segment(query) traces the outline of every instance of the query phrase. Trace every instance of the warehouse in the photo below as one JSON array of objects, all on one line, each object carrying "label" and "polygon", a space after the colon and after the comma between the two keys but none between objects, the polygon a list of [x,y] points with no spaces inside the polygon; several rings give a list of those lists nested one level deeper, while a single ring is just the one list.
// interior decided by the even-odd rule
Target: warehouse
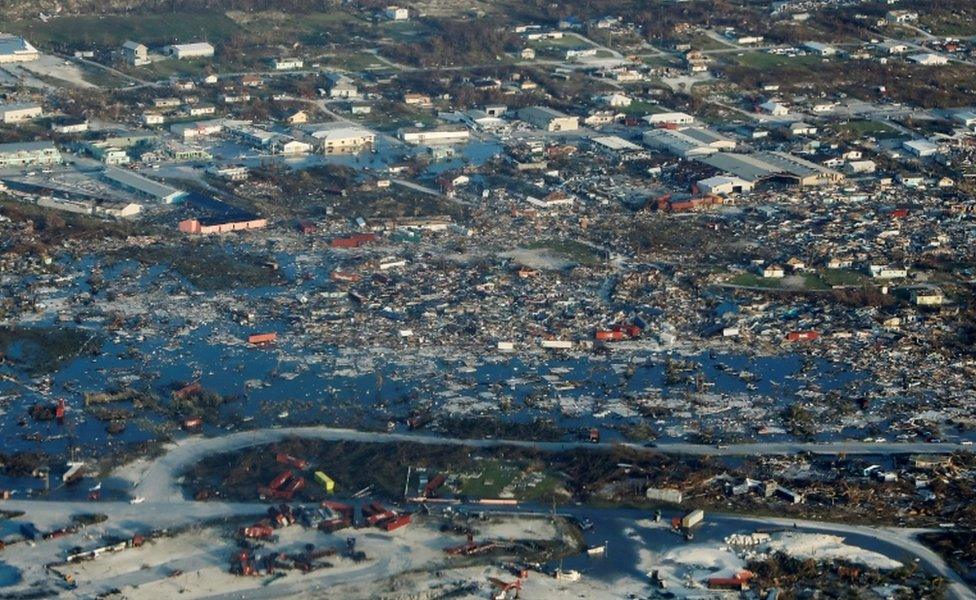
[{"label": "warehouse", "polygon": [[642,119],[651,125],[690,125],[694,123],[695,119],[693,116],[682,112],[665,112],[648,115]]},{"label": "warehouse", "polygon": [[783,152],[764,152],[755,154],[745,154],[725,153],[696,159],[724,173],[728,173],[753,184],[772,179],[784,179],[796,182],[800,186],[820,185],[839,182],[845,177],[839,172]]},{"label": "warehouse", "polygon": [[204,42],[197,42],[195,43],[181,44],[171,45],[164,48],[164,51],[168,56],[182,60],[198,58],[213,57],[215,52],[214,48],[211,44]]},{"label": "warehouse", "polygon": [[6,124],[12,124],[26,121],[43,116],[43,110],[41,106],[36,104],[19,103],[0,105],[0,120]]},{"label": "warehouse", "polygon": [[736,177],[722,176],[714,176],[697,182],[698,189],[702,193],[708,194],[725,195],[753,191],[754,183]]},{"label": "warehouse", "polygon": [[311,137],[315,139],[324,153],[329,154],[351,153],[372,148],[375,142],[375,134],[368,130],[360,127],[332,123],[328,124],[309,125],[303,128]]},{"label": "warehouse", "polygon": [[650,130],[644,133],[643,140],[645,144],[651,147],[668,151],[672,154],[686,158],[711,155],[721,150],[732,150],[737,146],[735,142],[719,134],[703,128],[685,128],[680,130],[670,129],[660,129]]},{"label": "warehouse", "polygon": [[167,204],[174,203],[184,196],[185,192],[129,171],[109,166],[102,174],[103,178],[112,184],[123,189],[153,198]]},{"label": "warehouse", "polygon": [[0,144],[0,168],[7,167],[20,167],[34,165],[47,165],[60,164],[62,160],[61,154],[52,142],[27,142]]},{"label": "warehouse", "polygon": [[536,106],[524,108],[518,111],[518,115],[519,119],[544,130],[551,132],[574,131],[579,128],[578,117],[573,116],[569,116],[563,113],[547,107]]},{"label": "warehouse", "polygon": [[465,142],[470,138],[470,133],[468,129],[455,127],[441,127],[434,129],[407,129],[401,130],[399,134],[401,139],[407,143],[420,144],[445,144]]},{"label": "warehouse", "polygon": [[39,56],[39,51],[23,38],[4,33],[0,33],[0,64],[22,62],[26,62],[38,60]]}]

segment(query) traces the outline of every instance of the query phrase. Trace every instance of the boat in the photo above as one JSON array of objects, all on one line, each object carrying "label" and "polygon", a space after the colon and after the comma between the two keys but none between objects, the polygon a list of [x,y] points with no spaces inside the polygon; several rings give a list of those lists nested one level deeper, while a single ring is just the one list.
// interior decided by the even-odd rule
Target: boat
[{"label": "boat", "polygon": [[607,549],[607,544],[605,541],[603,545],[589,546],[586,551],[589,556],[601,556],[605,554]]},{"label": "boat", "polygon": [[554,578],[558,580],[575,582],[581,580],[581,575],[579,571],[573,570],[567,570],[559,569],[554,572]]}]

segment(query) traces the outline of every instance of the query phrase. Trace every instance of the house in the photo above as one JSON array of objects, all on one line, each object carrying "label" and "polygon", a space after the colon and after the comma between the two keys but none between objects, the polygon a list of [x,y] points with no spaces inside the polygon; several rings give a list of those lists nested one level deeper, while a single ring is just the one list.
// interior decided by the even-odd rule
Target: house
[{"label": "house", "polygon": [[518,112],[518,118],[541,129],[551,132],[574,131],[579,128],[578,116],[569,116],[548,107],[539,106],[522,108]]},{"label": "house", "polygon": [[868,265],[868,272],[872,278],[881,279],[899,279],[907,277],[908,273],[907,269],[892,267],[885,265]]},{"label": "house", "polygon": [[763,268],[762,273],[762,278],[768,278],[777,279],[785,277],[785,272],[782,266],[776,265],[770,265]]},{"label": "house", "polygon": [[221,132],[223,128],[221,121],[204,121],[185,123],[178,123],[171,126],[170,131],[185,141],[201,137],[209,136],[217,134]]},{"label": "house", "polygon": [[631,106],[632,98],[620,93],[613,93],[601,96],[597,99],[607,106],[619,108]]},{"label": "house", "polygon": [[384,10],[384,14],[387,19],[394,21],[405,21],[409,20],[409,9],[397,6],[389,6]]},{"label": "house", "polygon": [[288,124],[293,125],[304,124],[308,122],[308,116],[306,112],[302,110],[299,110],[287,116],[285,120]]},{"label": "house", "polygon": [[818,42],[812,42],[803,43],[803,47],[812,53],[824,57],[829,57],[837,54],[837,50],[832,46]]},{"label": "house", "polygon": [[178,44],[167,46],[163,49],[164,53],[171,57],[181,60],[212,57],[214,56],[215,50],[213,46],[205,41],[185,44]]},{"label": "house", "polygon": [[313,145],[293,139],[286,136],[277,136],[272,143],[272,149],[275,153],[285,155],[297,155],[309,153],[313,150]]},{"label": "house", "polygon": [[276,58],[272,61],[272,65],[275,70],[281,71],[285,70],[302,69],[304,64],[302,59],[296,58]]},{"label": "house", "polygon": [[263,85],[263,80],[261,76],[254,74],[247,74],[241,77],[241,85],[245,87],[259,87]]},{"label": "house", "polygon": [[521,59],[526,60],[534,60],[536,57],[536,51],[532,48],[523,48],[520,52]]},{"label": "house", "polygon": [[126,62],[133,66],[142,66],[150,63],[148,55],[148,48],[144,45],[140,43],[132,41],[126,41],[122,47],[122,54]]},{"label": "house", "polygon": [[41,106],[36,104],[22,103],[0,105],[0,121],[6,124],[13,124],[31,120],[43,116],[43,110]]},{"label": "house", "polygon": [[160,125],[164,124],[165,120],[165,116],[157,113],[144,113],[141,118],[141,121],[146,125]]},{"label": "house", "polygon": [[949,61],[947,57],[931,53],[920,53],[908,56],[909,60],[918,64],[928,66],[939,66],[948,64]]},{"label": "house", "polygon": [[336,98],[353,99],[359,97],[358,88],[351,79],[343,75],[332,73],[327,76],[330,82],[328,93],[330,98]]},{"label": "house", "polygon": [[886,13],[885,20],[890,23],[897,24],[904,24],[918,21],[919,16],[917,12],[906,10],[891,10]]},{"label": "house", "polygon": [[818,129],[814,126],[803,122],[796,122],[790,124],[788,128],[791,136],[815,135]]},{"label": "house", "polygon": [[64,117],[52,121],[51,126],[52,131],[60,134],[81,133],[88,131],[89,127],[89,123],[87,119],[79,118]]},{"label": "house", "polygon": [[432,100],[428,95],[416,93],[405,93],[403,96],[403,102],[408,105],[426,107],[432,106]]},{"label": "house", "polygon": [[871,160],[861,160],[857,161],[850,161],[845,164],[844,169],[850,174],[867,174],[874,173],[877,167],[875,162]]},{"label": "house", "polygon": [[190,116],[201,116],[214,115],[216,111],[216,107],[209,104],[194,104],[196,105],[191,105],[186,108],[186,114]]},{"label": "house", "polygon": [[757,107],[759,111],[772,116],[784,116],[789,114],[789,109],[786,105],[774,100],[768,100]]},{"label": "house", "polygon": [[0,33],[0,64],[5,64],[21,62],[28,62],[38,60],[40,55],[39,51],[24,38],[4,33]]},{"label": "house", "polygon": [[896,42],[886,42],[879,45],[878,48],[881,52],[891,55],[892,54],[902,54],[908,51],[908,46],[902,43]]},{"label": "house", "polygon": [[944,301],[944,297],[940,289],[931,289],[927,288],[925,289],[913,290],[911,294],[912,302],[918,306],[941,306]]}]

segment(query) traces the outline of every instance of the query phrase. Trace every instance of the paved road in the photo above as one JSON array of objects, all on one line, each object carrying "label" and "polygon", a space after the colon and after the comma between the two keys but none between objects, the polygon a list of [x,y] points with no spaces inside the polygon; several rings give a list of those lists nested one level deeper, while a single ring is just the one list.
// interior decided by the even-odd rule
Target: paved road
[{"label": "paved road", "polygon": [[[504,446],[530,448],[545,451],[591,450],[604,451],[613,448],[613,444],[593,444],[586,442],[541,442],[517,440],[457,439],[427,434],[369,432],[318,426],[308,426],[244,431],[218,437],[193,436],[179,440],[169,448],[168,452],[148,465],[135,482],[133,495],[154,501],[178,501],[183,498],[178,485],[178,479],[184,470],[208,456],[276,442],[292,437],[331,441],[351,441],[377,443],[402,442],[433,444],[461,445],[477,448]],[[823,455],[860,454],[948,453],[965,449],[963,445],[949,443],[873,443],[846,441],[823,444],[791,442],[736,444],[721,447],[686,443],[663,443],[650,449],[640,444],[626,443],[620,445],[627,448],[681,455],[714,456],[769,455],[788,455],[804,452]]]}]

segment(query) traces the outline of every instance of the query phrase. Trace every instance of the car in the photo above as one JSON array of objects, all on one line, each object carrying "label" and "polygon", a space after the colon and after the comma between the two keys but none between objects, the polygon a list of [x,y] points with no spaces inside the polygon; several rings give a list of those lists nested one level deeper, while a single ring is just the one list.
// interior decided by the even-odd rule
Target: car
[{"label": "car", "polygon": [[129,500],[130,504],[140,504],[144,502],[145,498],[141,496],[137,496]]}]

